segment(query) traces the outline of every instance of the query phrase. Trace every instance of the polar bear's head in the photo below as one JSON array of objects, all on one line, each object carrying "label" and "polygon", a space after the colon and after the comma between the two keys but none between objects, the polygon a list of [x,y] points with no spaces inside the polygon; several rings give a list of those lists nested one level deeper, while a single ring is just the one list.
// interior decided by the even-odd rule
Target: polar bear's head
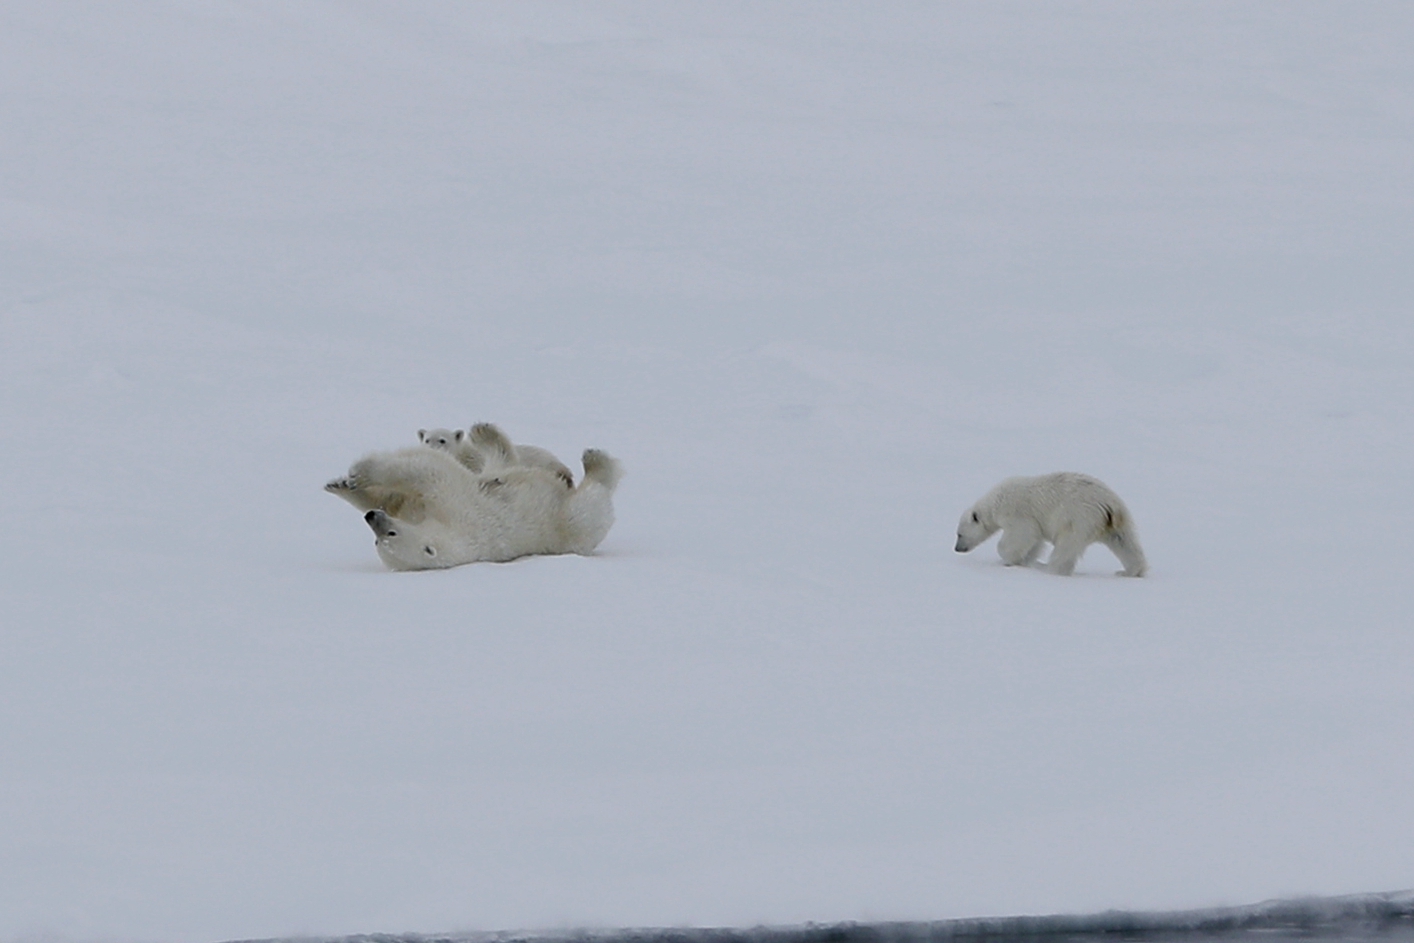
[{"label": "polar bear's head", "polygon": [[449,450],[463,439],[465,434],[463,430],[438,429],[418,430],[419,441],[424,445],[445,450]]},{"label": "polar bear's head", "polygon": [[983,543],[998,529],[989,510],[979,503],[964,513],[959,521],[955,550],[960,553],[966,553]]},{"label": "polar bear's head", "polygon": [[391,570],[413,570],[437,568],[453,565],[444,553],[443,542],[431,527],[414,525],[392,517],[382,510],[376,509],[367,512],[363,517],[375,534],[375,546],[380,557]]}]

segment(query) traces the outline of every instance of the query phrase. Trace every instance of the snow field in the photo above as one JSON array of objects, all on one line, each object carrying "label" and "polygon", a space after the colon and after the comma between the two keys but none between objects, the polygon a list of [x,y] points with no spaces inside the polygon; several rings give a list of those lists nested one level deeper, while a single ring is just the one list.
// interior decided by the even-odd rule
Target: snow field
[{"label": "snow field", "polygon": [[[178,940],[552,926],[739,925],[1187,907],[1411,886],[1411,526],[1410,117],[1409,12],[1399,4],[1067,4],[833,5],[213,3],[0,9],[0,403],[0,468],[15,529],[0,570],[0,939]],[[366,450],[414,444],[416,428],[486,420],[569,461],[597,446],[625,462],[616,526],[598,554],[412,574],[384,572],[362,520],[319,488]],[[999,567],[992,544],[961,557],[951,551],[957,514],[1002,477],[1063,469],[1095,473],[1134,511],[1153,575],[1130,582],[1097,546],[1069,581]]]}]

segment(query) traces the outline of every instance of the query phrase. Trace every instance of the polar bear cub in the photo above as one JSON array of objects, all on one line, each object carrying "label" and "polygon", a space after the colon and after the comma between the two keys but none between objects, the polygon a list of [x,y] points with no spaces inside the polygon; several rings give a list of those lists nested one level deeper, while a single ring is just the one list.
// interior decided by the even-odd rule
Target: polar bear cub
[{"label": "polar bear cub", "polygon": [[422,444],[448,452],[471,471],[478,473],[484,471],[489,453],[502,464],[541,467],[553,472],[570,488],[574,487],[573,475],[569,468],[549,451],[535,446],[512,444],[497,427],[489,423],[473,425],[469,435],[461,430],[440,429],[418,429],[418,438]]},{"label": "polar bear cub", "polygon": [[1014,477],[1001,482],[961,516],[955,549],[962,554],[976,548],[998,530],[1003,531],[997,549],[1005,565],[1032,565],[1045,543],[1052,544],[1046,567],[1056,575],[1070,575],[1087,547],[1096,542],[1105,544],[1125,567],[1118,575],[1142,577],[1148,568],[1130,513],[1119,497],[1103,483],[1088,475],[1062,472],[1032,477]]},{"label": "polar bear cub", "polygon": [[372,453],[354,464],[346,476],[327,483],[326,488],[365,512],[364,519],[374,532],[376,552],[391,570],[412,570],[450,567],[477,561],[504,561],[531,554],[591,553],[604,538],[615,520],[611,499],[622,473],[618,462],[605,452],[589,449],[583,455],[585,475],[577,488],[567,489],[555,472],[533,466],[506,466],[476,475],[446,452],[436,448],[414,447],[397,451]]}]

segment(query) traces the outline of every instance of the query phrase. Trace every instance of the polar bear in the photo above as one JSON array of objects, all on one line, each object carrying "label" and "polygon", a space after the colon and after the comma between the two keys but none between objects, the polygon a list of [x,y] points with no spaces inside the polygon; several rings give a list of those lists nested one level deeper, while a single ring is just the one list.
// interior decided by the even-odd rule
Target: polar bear
[{"label": "polar bear", "polygon": [[479,473],[484,470],[488,451],[500,458],[503,464],[542,467],[554,472],[569,488],[574,488],[573,473],[548,450],[534,446],[512,444],[494,424],[482,423],[473,426],[469,435],[461,430],[440,429],[418,429],[418,439],[424,445],[446,451],[473,472]]},{"label": "polar bear", "polygon": [[1128,508],[1110,488],[1091,476],[1067,472],[1030,477],[1013,477],[1000,483],[963,514],[960,519],[955,550],[960,553],[970,552],[999,530],[1003,532],[998,545],[999,554],[1006,565],[1033,565],[1045,542],[1053,545],[1046,566],[1052,574],[1070,575],[1087,547],[1096,541],[1105,544],[1125,567],[1118,575],[1142,577],[1148,569]]},{"label": "polar bear", "polygon": [[573,488],[573,476],[570,470],[548,450],[534,446],[513,443],[498,427],[490,423],[479,423],[472,426],[466,436],[471,446],[479,451],[490,467],[510,467],[517,466],[538,467],[552,472],[569,486]]},{"label": "polar bear", "polygon": [[426,446],[444,451],[451,455],[467,468],[474,473],[480,473],[484,467],[484,458],[479,450],[467,439],[463,430],[438,429],[419,429],[417,433],[419,441]]},{"label": "polar bear", "polygon": [[555,472],[533,466],[503,466],[491,473],[475,474],[446,452],[436,448],[414,447],[390,452],[372,453],[354,464],[347,475],[326,484],[326,489],[365,511],[365,520],[375,534],[375,546],[385,565],[394,570],[442,568],[478,561],[504,561],[531,554],[590,553],[604,539],[614,521],[612,496],[622,474],[620,464],[605,452],[589,449],[583,455],[585,474],[578,487],[567,490]]}]

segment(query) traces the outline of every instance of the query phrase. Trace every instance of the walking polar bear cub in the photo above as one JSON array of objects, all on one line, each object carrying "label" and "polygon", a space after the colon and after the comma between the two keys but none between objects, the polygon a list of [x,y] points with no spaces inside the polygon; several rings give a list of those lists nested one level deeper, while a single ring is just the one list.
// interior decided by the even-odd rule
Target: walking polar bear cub
[{"label": "walking polar bear cub", "polygon": [[1125,567],[1118,575],[1142,577],[1148,568],[1129,510],[1112,490],[1097,479],[1083,474],[1063,472],[1031,477],[1014,477],[1001,482],[961,516],[955,550],[965,554],[987,540],[997,530],[1003,531],[997,549],[1005,565],[1033,565],[1045,543],[1053,545],[1046,567],[1056,575],[1070,575],[1087,547],[1096,542],[1105,544]]},{"label": "walking polar bear cub", "polygon": [[324,487],[367,513],[363,516],[375,535],[375,547],[384,564],[395,570],[445,568],[478,561],[505,561],[532,554],[591,553],[604,538],[615,520],[611,498],[622,474],[619,463],[605,452],[592,449],[583,452],[584,477],[576,488],[567,488],[558,473],[542,466],[515,463],[516,449],[496,426],[477,426],[488,447],[479,475],[442,449],[419,446],[370,454],[354,464],[347,475],[330,482]]}]

